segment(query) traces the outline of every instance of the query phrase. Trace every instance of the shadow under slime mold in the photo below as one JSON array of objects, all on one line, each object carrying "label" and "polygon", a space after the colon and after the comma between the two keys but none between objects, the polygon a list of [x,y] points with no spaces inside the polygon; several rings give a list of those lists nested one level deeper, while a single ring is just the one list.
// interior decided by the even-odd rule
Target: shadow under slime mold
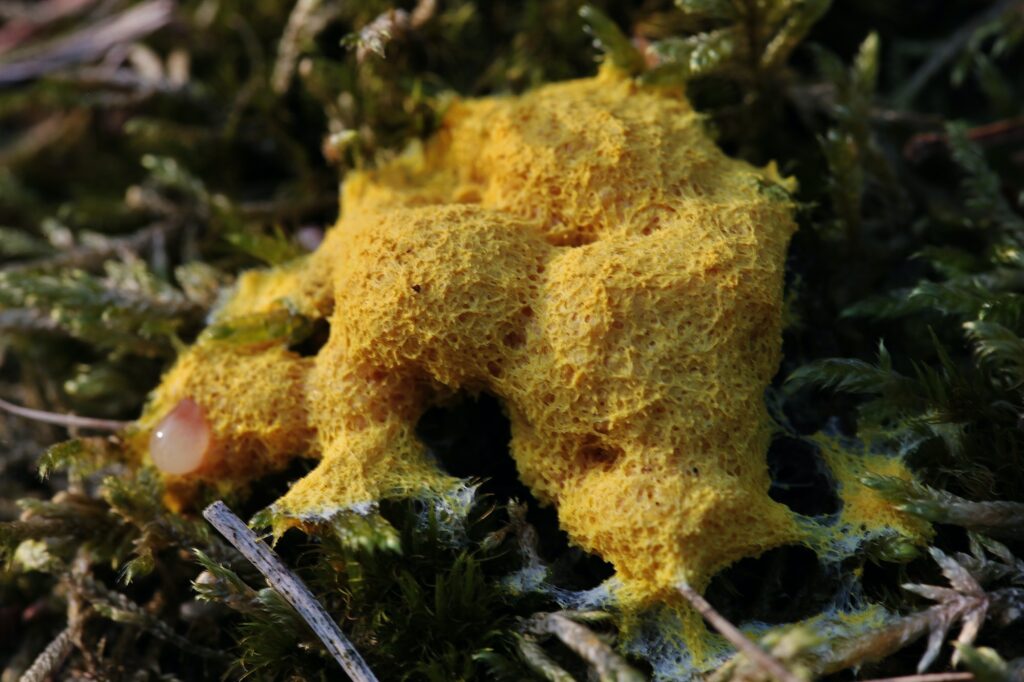
[{"label": "shadow under slime mold", "polygon": [[804,544],[831,560],[855,551],[858,536],[882,527],[919,542],[926,532],[858,481],[865,467],[880,466],[890,475],[910,477],[903,463],[836,451],[823,454],[843,505],[839,521],[826,525],[772,500],[766,454],[774,430],[762,397],[780,361],[784,262],[793,223],[792,182],[721,153],[679,90],[646,88],[608,67],[594,78],[548,85],[519,97],[468,100],[453,104],[436,136],[377,170],[351,173],[343,184],[341,217],[314,254],[292,264],[244,274],[216,317],[218,322],[291,310],[312,320],[330,320],[327,339],[292,350],[287,339],[240,345],[202,336],[164,377],[139,422],[133,445],[142,457],[164,435],[201,429],[203,438],[182,437],[184,461],[163,466],[169,504],[188,506],[201,483],[233,490],[282,467],[299,453],[321,462],[271,507],[279,529],[353,512],[370,514],[382,499],[416,498],[434,504],[454,525],[472,502],[474,486],[439,468],[415,430],[423,413],[463,392],[491,394],[501,401],[510,423],[510,451],[520,479],[537,500],[556,509],[559,524],[573,543],[615,566],[603,602],[618,608],[635,630],[629,649],[652,660],[659,675],[671,675],[644,638],[643,613],[667,610],[687,649],[691,668],[706,669],[723,652],[677,592],[682,582],[702,591],[716,573],[735,562],[784,545]]}]

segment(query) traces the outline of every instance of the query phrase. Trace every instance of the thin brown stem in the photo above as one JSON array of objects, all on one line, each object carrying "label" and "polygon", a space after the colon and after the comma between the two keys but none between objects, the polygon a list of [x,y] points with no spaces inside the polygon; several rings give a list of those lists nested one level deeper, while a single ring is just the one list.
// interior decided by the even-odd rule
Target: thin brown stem
[{"label": "thin brown stem", "polygon": [[23,407],[0,399],[0,409],[14,415],[39,422],[54,424],[67,427],[72,427],[111,431],[120,431],[131,423],[127,421],[84,417],[76,415],[55,413]]},{"label": "thin brown stem", "polygon": [[107,259],[120,253],[138,254],[159,239],[165,239],[180,226],[176,223],[160,221],[152,224],[128,236],[105,239],[101,244],[75,247],[56,255],[33,260],[15,263],[1,268],[4,273],[40,271],[51,271],[66,268],[88,269],[94,267]]},{"label": "thin brown stem", "polygon": [[[966,132],[967,138],[980,145],[986,147],[1018,143],[1024,139],[1024,117],[1009,118],[970,128]],[[906,143],[903,149],[903,155],[911,161],[918,162],[922,160],[933,152],[949,147],[949,136],[944,132],[929,132],[915,135]]]},{"label": "thin brown stem", "polygon": [[929,57],[908,80],[894,99],[901,108],[907,108],[929,81],[938,73],[965,48],[978,28],[1012,10],[1019,0],[1003,0],[992,5],[986,11],[981,12],[951,35],[944,37],[941,43],[931,53]]},{"label": "thin brown stem", "polygon": [[66,36],[62,36],[47,44],[11,54],[9,59],[0,64],[0,84],[8,85],[37,78],[78,63],[86,62],[101,56],[116,44],[126,44],[139,39],[165,26],[173,19],[174,3],[169,0],[147,0]]},{"label": "thin brown stem", "polygon": [[740,630],[717,611],[707,600],[687,584],[683,583],[678,586],[678,590],[690,603],[699,614],[706,620],[725,638],[768,674],[780,682],[800,682],[799,678],[791,672],[779,661],[755,643],[746,637]]},{"label": "thin brown stem", "polygon": [[73,649],[74,644],[75,628],[69,625],[54,638],[37,657],[29,668],[19,678],[20,682],[41,682],[50,679]]},{"label": "thin brown stem", "polygon": [[943,673],[921,674],[897,677],[883,678],[878,678],[865,681],[866,682],[972,682],[975,678],[972,673],[964,672],[947,672]]},{"label": "thin brown stem", "polygon": [[645,679],[643,675],[633,668],[623,659],[615,653],[611,647],[587,627],[566,616],[570,612],[540,614],[527,622],[527,629],[536,635],[554,635],[567,647],[576,653],[591,665],[600,680],[614,680],[618,682],[641,682]]}]

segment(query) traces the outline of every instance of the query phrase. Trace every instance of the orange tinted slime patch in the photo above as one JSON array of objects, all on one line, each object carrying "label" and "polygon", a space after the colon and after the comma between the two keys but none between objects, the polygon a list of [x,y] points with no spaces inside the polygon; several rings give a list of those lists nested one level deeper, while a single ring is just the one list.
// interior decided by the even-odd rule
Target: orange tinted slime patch
[{"label": "orange tinted slime patch", "polygon": [[197,479],[235,486],[282,467],[297,454],[322,460],[275,505],[277,512],[302,519],[321,518],[389,496],[416,496],[450,487],[453,482],[428,456],[413,430],[424,409],[461,391],[487,391],[502,399],[512,427],[511,451],[521,477],[540,501],[556,506],[560,523],[575,543],[612,563],[622,584],[621,604],[641,605],[665,598],[682,579],[701,590],[716,571],[739,559],[807,538],[794,514],[767,496],[770,483],[765,457],[772,427],[762,397],[780,361],[784,259],[794,225],[793,206],[774,167],[759,169],[724,155],[706,134],[700,119],[679,92],[639,88],[628,79],[607,70],[595,78],[549,85],[519,97],[456,102],[433,140],[374,171],[350,173],[343,185],[342,216],[315,253],[298,263],[243,275],[219,319],[273,310],[285,305],[330,322],[330,337],[314,358],[299,357],[281,343],[239,348],[205,339],[183,354],[155,392],[139,426],[146,435],[185,397],[203,406],[212,432],[211,452],[193,474],[167,476],[169,488],[180,499]]}]

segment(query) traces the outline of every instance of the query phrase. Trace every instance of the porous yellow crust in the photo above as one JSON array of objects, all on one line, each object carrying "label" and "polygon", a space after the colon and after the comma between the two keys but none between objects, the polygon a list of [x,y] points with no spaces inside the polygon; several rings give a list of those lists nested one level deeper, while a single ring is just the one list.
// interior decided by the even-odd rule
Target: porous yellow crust
[{"label": "porous yellow crust", "polygon": [[188,396],[204,407],[212,423],[217,451],[210,463],[187,480],[169,479],[172,491],[194,480],[245,481],[279,468],[296,455],[323,459],[275,505],[279,512],[301,518],[321,517],[388,496],[415,495],[450,484],[413,433],[424,409],[459,391],[490,392],[502,400],[511,423],[511,451],[522,479],[541,501],[557,506],[560,523],[576,544],[614,564],[626,603],[648,603],[671,592],[681,579],[701,589],[716,571],[738,559],[807,537],[790,510],[771,500],[765,459],[771,429],[762,396],[780,360],[784,258],[794,226],[792,205],[775,172],[726,157],[714,144],[680,92],[639,88],[626,78],[606,71],[596,78],[550,85],[521,96],[456,102],[433,140],[375,171],[351,173],[343,185],[342,217],[316,252],[297,265],[244,274],[220,319],[290,306],[309,316],[330,318],[330,338],[315,358],[302,358],[279,345],[240,348],[202,339],[169,371],[140,422],[143,437],[180,400]]}]

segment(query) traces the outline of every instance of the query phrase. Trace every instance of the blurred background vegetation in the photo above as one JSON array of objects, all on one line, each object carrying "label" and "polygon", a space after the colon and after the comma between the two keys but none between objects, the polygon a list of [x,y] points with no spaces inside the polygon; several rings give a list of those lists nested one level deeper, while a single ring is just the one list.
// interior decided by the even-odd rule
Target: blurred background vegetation
[{"label": "blurred background vegetation", "polygon": [[[770,160],[799,181],[799,230],[790,252],[785,360],[770,394],[783,432],[769,454],[775,497],[806,514],[831,513],[831,481],[803,435],[821,432],[906,452],[922,484],[873,480],[895,503],[937,524],[932,555],[904,547],[868,547],[858,560],[827,569],[799,551],[776,552],[726,571],[708,597],[736,622],[791,623],[828,607],[849,574],[862,579],[857,599],[884,604],[892,615],[887,631],[815,643],[784,627],[765,636],[781,659],[809,675],[880,676],[912,673],[921,658],[942,652],[933,669],[951,666],[946,630],[964,620],[957,662],[978,680],[1022,679],[1024,580],[1024,318],[1024,2],[1004,0],[659,0],[582,2],[566,0],[297,0],[40,0],[0,4],[0,399],[41,412],[130,421],[180,346],[194,340],[220,292],[244,268],[281,262],[310,250],[337,215],[337,185],[344,171],[377,163],[432,132],[453,97],[520,92],[541,83],[592,74],[608,58],[649,87],[683,85],[725,151],[762,165]],[[0,415],[0,663],[3,679],[336,679],[337,671],[315,637],[249,566],[196,517],[172,515],[161,507],[158,480],[122,459],[116,438],[97,430]],[[405,503],[383,504],[380,522],[346,522],[284,537],[277,548],[339,621],[381,679],[586,679],[589,664],[530,616],[558,610],[557,591],[592,588],[611,573],[609,567],[569,546],[550,510],[539,509],[516,479],[499,405],[485,397],[424,416],[420,433],[453,474],[485,479],[461,547]],[[302,470],[296,468],[229,502],[246,518],[276,498]],[[603,641],[615,645],[615,614],[573,614]],[[512,590],[509,574],[541,565],[549,591]],[[762,673],[737,658],[716,675],[755,680]],[[947,584],[951,588],[902,590],[901,583]],[[647,675],[648,661],[629,661]]]}]

